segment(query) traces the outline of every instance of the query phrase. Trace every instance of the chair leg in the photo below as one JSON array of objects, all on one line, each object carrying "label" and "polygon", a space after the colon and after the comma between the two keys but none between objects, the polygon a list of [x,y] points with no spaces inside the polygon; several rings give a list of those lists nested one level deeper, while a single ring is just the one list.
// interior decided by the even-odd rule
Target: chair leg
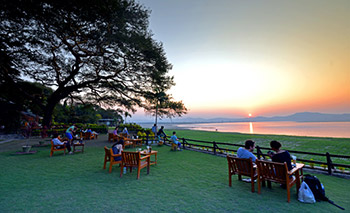
[{"label": "chair leg", "polygon": [[251,177],[251,184],[253,194],[255,190],[254,183],[254,179],[255,178]]},{"label": "chair leg", "polygon": [[122,177],[123,171],[124,166],[122,164],[120,168],[121,168],[120,175],[120,177]]},{"label": "chair leg", "polygon": [[138,168],[137,175],[137,179],[141,178],[140,177],[140,170],[141,170],[139,166]]},{"label": "chair leg", "polygon": [[287,184],[287,201],[290,202],[290,186],[291,185]]},{"label": "chair leg", "polygon": [[112,171],[112,166],[113,166],[112,162],[110,162],[109,169],[109,173],[113,172]]},{"label": "chair leg", "polygon": [[232,187],[232,175],[229,170],[229,187]]},{"label": "chair leg", "polygon": [[258,194],[261,194],[261,181],[262,181],[259,177],[258,175],[258,182],[257,180],[258,184]]}]

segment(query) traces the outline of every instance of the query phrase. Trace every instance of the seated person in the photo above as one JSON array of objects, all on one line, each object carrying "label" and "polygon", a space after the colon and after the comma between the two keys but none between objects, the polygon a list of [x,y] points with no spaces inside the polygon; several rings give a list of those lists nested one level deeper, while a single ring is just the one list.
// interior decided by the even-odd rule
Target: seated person
[{"label": "seated person", "polygon": [[237,157],[240,158],[248,159],[251,158],[254,163],[256,160],[256,158],[252,152],[254,151],[255,147],[255,142],[251,140],[247,140],[246,142],[245,140],[245,147],[240,147],[237,151]]},{"label": "seated person", "polygon": [[288,151],[279,149],[281,148],[281,143],[277,141],[273,140],[275,141],[271,141],[270,144],[272,150],[276,152],[275,153],[271,152],[268,152],[268,154],[272,160],[274,162],[278,162],[282,163],[286,162],[287,164],[288,170],[292,170],[291,159],[291,157]]},{"label": "seated person", "polygon": [[[123,144],[118,141],[118,142],[112,145],[113,154],[121,154],[121,153],[123,150]],[[116,161],[120,161],[121,160],[121,156],[117,156],[119,157],[114,157],[115,162]]]},{"label": "seated person", "polygon": [[128,127],[125,127],[122,132],[123,133],[127,135],[129,135],[127,128]]},{"label": "seated person", "polygon": [[[66,144],[66,147],[69,152],[69,154],[72,154],[71,147],[70,143],[67,141],[61,142],[60,138],[57,133],[54,133],[53,138],[52,140],[54,145],[62,145]],[[60,148],[62,147],[58,147],[56,148]]]},{"label": "seated person", "polygon": [[113,135],[118,135],[118,128],[117,126],[113,132]]},{"label": "seated person", "polygon": [[157,134],[159,142],[161,139],[162,136],[163,138],[168,136],[166,134],[164,131],[164,126],[161,126],[161,127],[158,132]]},{"label": "seated person", "polygon": [[178,145],[178,150],[180,150],[181,146],[181,144],[178,139],[176,135],[176,132],[174,131],[172,136],[171,137],[172,142]]}]

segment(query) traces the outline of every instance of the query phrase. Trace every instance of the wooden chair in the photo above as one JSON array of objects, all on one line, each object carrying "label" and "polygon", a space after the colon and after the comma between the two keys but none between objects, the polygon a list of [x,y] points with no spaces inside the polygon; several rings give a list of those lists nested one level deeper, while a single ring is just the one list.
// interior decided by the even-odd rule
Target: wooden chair
[{"label": "wooden chair", "polygon": [[258,179],[257,178],[257,176],[256,169],[254,169],[252,160],[251,158],[247,159],[239,158],[233,156],[227,155],[228,166],[229,178],[229,184],[230,188],[232,185],[232,175],[238,175],[238,180],[242,180],[242,175],[250,177],[251,181],[251,190],[253,193],[255,189],[254,184],[254,180]]},{"label": "wooden chair", "polygon": [[112,166],[116,164],[121,164],[122,161],[121,160],[119,161],[115,161],[114,157],[118,157],[122,155],[120,154],[114,154],[112,149],[110,149],[105,146],[104,148],[105,150],[104,164],[103,169],[106,169],[106,163],[109,162],[109,172],[110,174],[112,170]]},{"label": "wooden chair", "polygon": [[90,132],[87,132],[83,133],[83,139],[86,140],[91,140],[95,139],[95,135]]},{"label": "wooden chair", "polygon": [[126,133],[119,133],[119,136],[124,138],[128,138],[128,134]]},{"label": "wooden chair", "polygon": [[126,152],[122,151],[122,159],[121,168],[120,177],[122,177],[124,167],[130,168],[130,173],[132,172],[132,168],[135,167],[137,168],[137,179],[141,178],[140,177],[140,170],[143,168],[147,167],[147,174],[149,174],[150,164],[150,155],[147,155],[143,157],[141,157],[141,153],[139,152]]},{"label": "wooden chair", "polygon": [[60,145],[54,145],[53,141],[51,139],[51,146],[50,157],[52,157],[53,153],[57,151],[64,151],[64,156],[66,153],[66,144]]},{"label": "wooden chair", "polygon": [[[280,163],[269,161],[256,160],[256,164],[258,168],[258,192],[260,195],[261,191],[261,181],[268,181],[268,185],[270,189],[271,187],[271,182],[275,182],[277,183],[286,185],[287,193],[287,201],[290,202],[290,190],[293,185],[296,184],[297,193],[300,186],[299,168],[294,168],[288,172],[288,168],[286,163]],[[296,177],[295,177],[291,175],[296,175]]]},{"label": "wooden chair", "polygon": [[114,134],[112,133],[108,133],[108,142],[114,141]]}]

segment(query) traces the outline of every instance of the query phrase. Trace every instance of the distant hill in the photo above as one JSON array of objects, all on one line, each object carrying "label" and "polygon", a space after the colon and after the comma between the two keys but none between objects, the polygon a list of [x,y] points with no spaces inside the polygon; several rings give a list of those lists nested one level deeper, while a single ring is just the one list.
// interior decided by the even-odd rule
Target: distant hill
[{"label": "distant hill", "polygon": [[249,118],[214,118],[210,119],[200,118],[194,118],[190,117],[184,118],[178,118],[171,120],[161,120],[160,123],[214,123],[237,122],[252,122],[275,121],[284,121],[307,122],[341,122],[350,121],[350,113],[340,114],[329,114],[313,112],[301,112],[286,116],[281,116],[265,117],[261,116]]},{"label": "distant hill", "polygon": [[301,113],[296,113],[288,116],[284,116],[264,117],[256,117],[250,119],[253,121],[286,121],[307,122],[332,122],[350,121],[350,114],[326,114],[314,112],[299,112]]}]

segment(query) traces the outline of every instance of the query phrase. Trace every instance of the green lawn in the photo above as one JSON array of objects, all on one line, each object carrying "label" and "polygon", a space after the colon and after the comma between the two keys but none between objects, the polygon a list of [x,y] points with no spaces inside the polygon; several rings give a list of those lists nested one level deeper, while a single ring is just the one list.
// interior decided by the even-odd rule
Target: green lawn
[{"label": "green lawn", "polygon": [[[324,153],[328,152],[331,154],[346,155],[350,155],[350,138],[333,138],[311,137],[290,136],[278,135],[269,135],[249,134],[229,133],[213,132],[205,131],[183,130],[169,130],[165,133],[172,136],[172,131],[176,131],[178,138],[186,138],[207,141],[224,142],[229,143],[240,144],[244,145],[244,143],[247,139],[251,139],[255,141],[257,146],[264,147],[270,147],[269,143],[273,140],[279,140],[282,144],[282,149],[287,149],[297,151],[302,151],[320,153],[326,154]],[[292,154],[302,159],[326,161],[326,158],[321,156],[310,156],[303,154]],[[334,158],[333,162],[345,164],[350,164],[350,159]],[[228,149],[237,149],[238,147],[229,146]],[[226,146],[219,145],[219,147],[224,147]],[[266,150],[262,151],[266,154]]]},{"label": "green lawn", "polygon": [[[13,155],[22,142],[13,142],[12,151],[9,144],[0,144],[0,171],[0,212],[125,212],[263,212],[276,212],[285,210],[291,212],[342,212],[335,207],[325,202],[319,202],[315,204],[304,204],[297,201],[295,187],[291,191],[291,202],[287,204],[287,192],[274,183],[271,189],[263,188],[261,194],[251,193],[250,184],[238,181],[237,177],[233,177],[232,187],[228,187],[227,162],[225,158],[197,152],[185,150],[181,152],[171,152],[169,147],[165,146],[159,147],[154,145],[153,150],[158,150],[158,165],[151,167],[150,174],[146,175],[146,169],[142,170],[140,180],[136,180],[136,172],[124,174],[122,178],[119,177],[119,167],[115,166],[111,174],[102,169],[104,154],[103,146],[111,144],[107,142],[107,138],[104,134],[96,141],[88,141],[84,154],[65,155],[55,153],[53,158],[49,158],[49,147],[34,148],[39,152],[32,155]],[[348,197],[350,189],[350,180],[326,175],[316,174],[325,186],[327,196],[346,209],[350,211],[350,203]],[[178,131],[178,136],[197,139],[201,132],[193,131],[193,137],[189,135],[185,136],[185,132]],[[228,134],[221,133],[223,137],[222,142],[226,140]],[[245,140],[244,135],[238,135],[241,141]],[[6,146],[6,150],[1,148]]]}]

